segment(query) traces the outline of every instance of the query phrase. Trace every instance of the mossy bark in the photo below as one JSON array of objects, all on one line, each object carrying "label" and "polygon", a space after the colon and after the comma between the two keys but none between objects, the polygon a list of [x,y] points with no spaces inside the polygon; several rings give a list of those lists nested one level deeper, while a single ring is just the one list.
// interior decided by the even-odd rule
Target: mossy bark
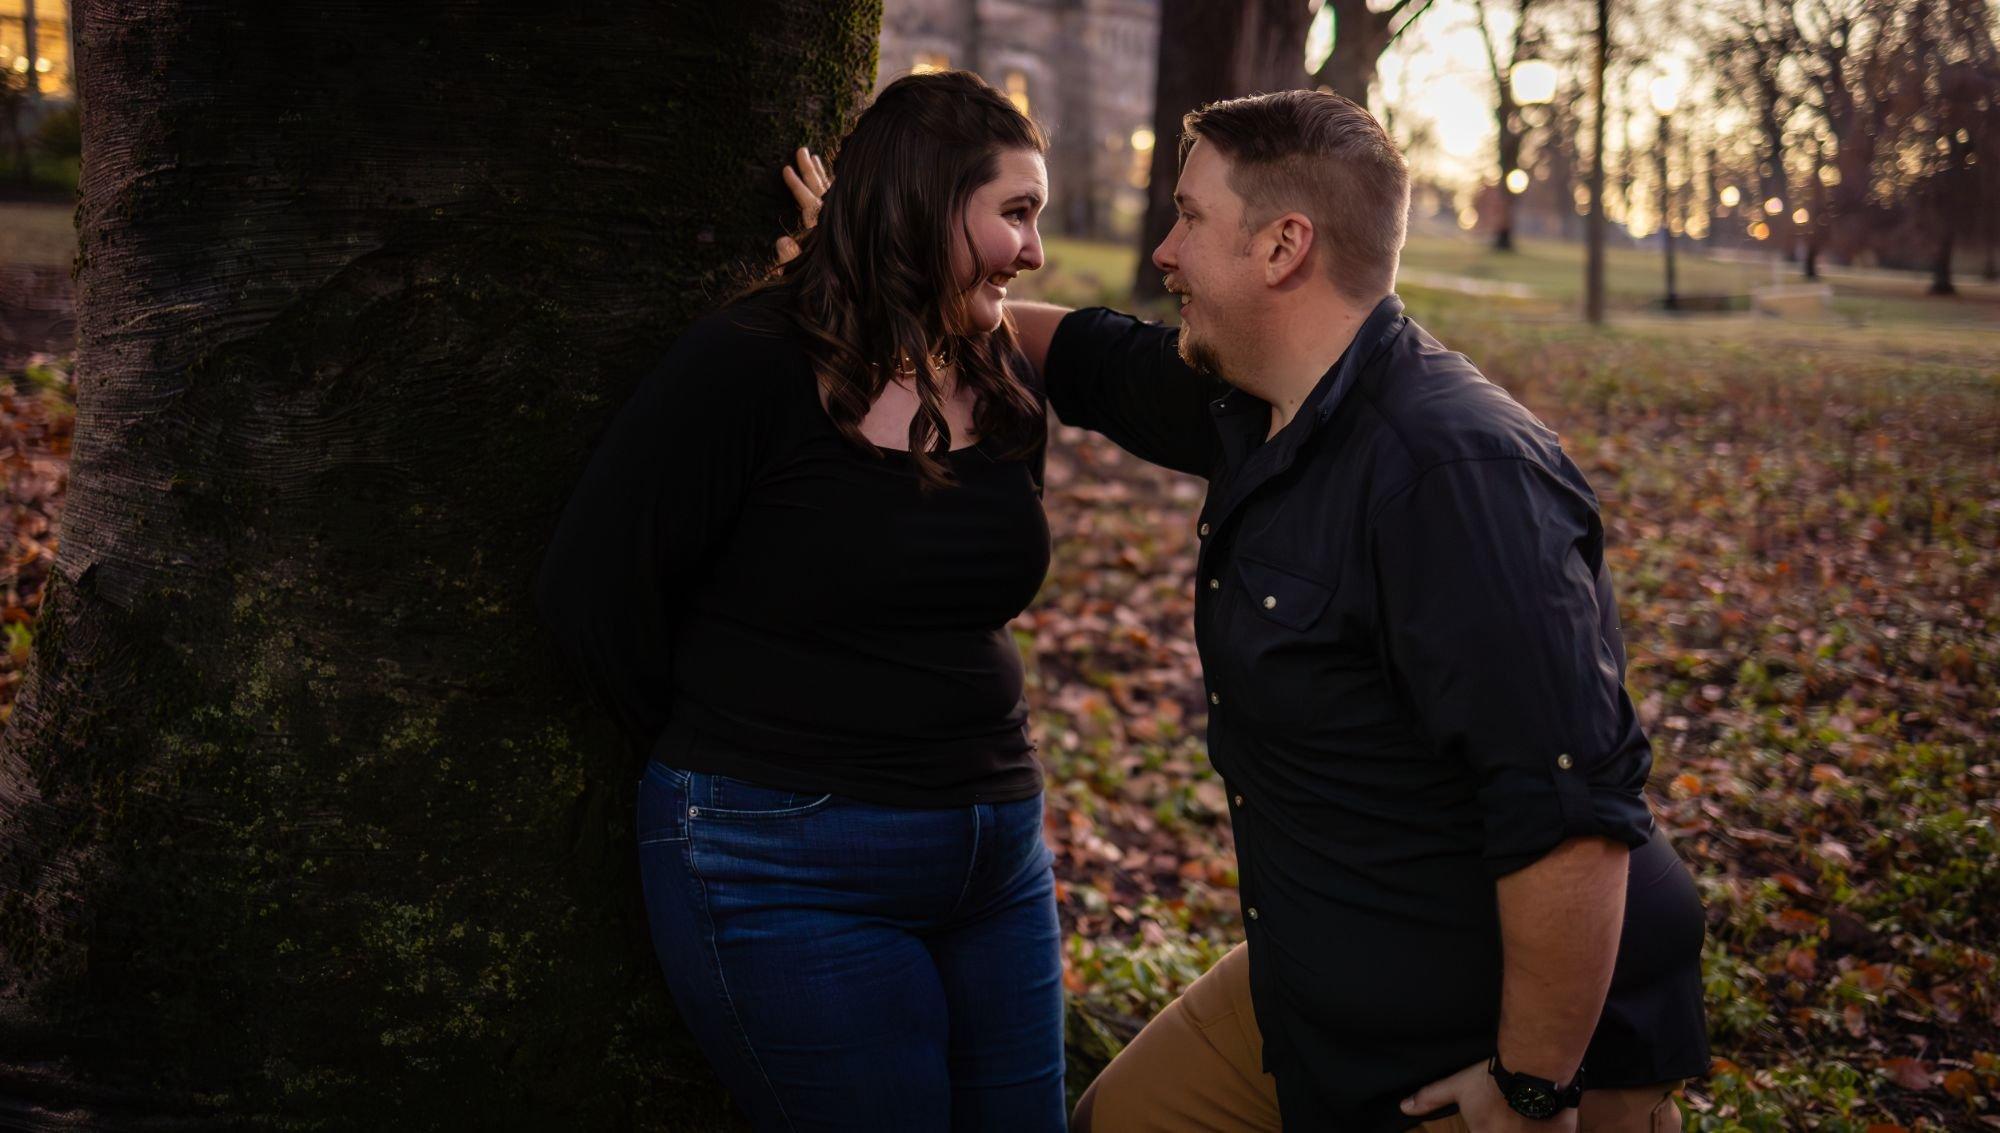
[{"label": "mossy bark", "polygon": [[733,266],[761,258],[792,211],[774,171],[798,143],[828,149],[871,88],[881,0],[703,0],[623,5],[255,5],[193,0],[90,0],[76,4],[84,142],[79,251],[79,418],[61,544],[29,671],[0,750],[0,1128],[721,1128],[727,1103],[678,1033],[646,939],[632,852],[631,808],[638,769],[541,643],[530,596],[537,561],[599,428],[679,328],[714,300]]}]

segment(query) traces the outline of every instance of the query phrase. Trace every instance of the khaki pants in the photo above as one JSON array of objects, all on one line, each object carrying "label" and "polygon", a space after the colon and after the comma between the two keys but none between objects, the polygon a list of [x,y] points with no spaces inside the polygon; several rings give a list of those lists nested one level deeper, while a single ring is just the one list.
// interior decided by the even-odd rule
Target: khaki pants
[{"label": "khaki pants", "polygon": [[[1106,1067],[1079,1101],[1071,1126],[1072,1133],[1277,1133],[1281,1129],[1274,1078],[1261,1071],[1262,1041],[1251,1004],[1246,946],[1238,945],[1146,1026],[1131,1044]],[[1580,1133],[1678,1133],[1683,1125],[1670,1093],[1681,1085],[1676,1081],[1632,1089],[1586,1091],[1579,1109]],[[1456,1115],[1422,1124],[1422,1133],[1468,1133],[1466,1121]]]}]

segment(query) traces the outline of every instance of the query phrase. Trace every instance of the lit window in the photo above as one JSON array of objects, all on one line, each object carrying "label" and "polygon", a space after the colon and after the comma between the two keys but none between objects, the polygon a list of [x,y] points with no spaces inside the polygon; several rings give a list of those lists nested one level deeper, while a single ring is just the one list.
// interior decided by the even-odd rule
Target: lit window
[{"label": "lit window", "polygon": [[1022,114],[1028,114],[1030,109],[1027,78],[1025,74],[1017,70],[1008,72],[1005,78],[1005,85],[1007,96]]}]

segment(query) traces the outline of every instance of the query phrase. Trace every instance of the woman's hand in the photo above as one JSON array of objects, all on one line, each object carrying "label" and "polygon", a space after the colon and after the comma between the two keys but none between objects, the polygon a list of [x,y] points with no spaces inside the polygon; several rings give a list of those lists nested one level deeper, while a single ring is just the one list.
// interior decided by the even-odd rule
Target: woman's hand
[{"label": "woman's hand", "polygon": [[[796,152],[793,165],[782,167],[782,177],[801,210],[801,229],[810,230],[816,223],[822,200],[831,183],[831,178],[824,165],[807,147],[802,146]],[[798,243],[788,235],[779,237],[775,243],[777,262],[782,264],[796,257],[800,251]]]}]

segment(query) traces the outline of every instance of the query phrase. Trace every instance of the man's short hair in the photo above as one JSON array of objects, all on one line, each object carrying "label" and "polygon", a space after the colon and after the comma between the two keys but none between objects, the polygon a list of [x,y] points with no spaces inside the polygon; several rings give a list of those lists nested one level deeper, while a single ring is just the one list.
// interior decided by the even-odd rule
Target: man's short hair
[{"label": "man's short hair", "polygon": [[1358,302],[1371,302],[1391,292],[1407,230],[1409,178],[1405,159],[1374,117],[1364,108],[1337,94],[1305,90],[1290,90],[1212,102],[1185,115],[1179,153],[1182,163],[1196,140],[1205,141],[1229,159],[1228,184],[1245,202],[1245,224],[1254,229],[1284,211],[1300,211],[1313,222],[1316,246],[1324,252],[1330,276],[1341,293]]}]

